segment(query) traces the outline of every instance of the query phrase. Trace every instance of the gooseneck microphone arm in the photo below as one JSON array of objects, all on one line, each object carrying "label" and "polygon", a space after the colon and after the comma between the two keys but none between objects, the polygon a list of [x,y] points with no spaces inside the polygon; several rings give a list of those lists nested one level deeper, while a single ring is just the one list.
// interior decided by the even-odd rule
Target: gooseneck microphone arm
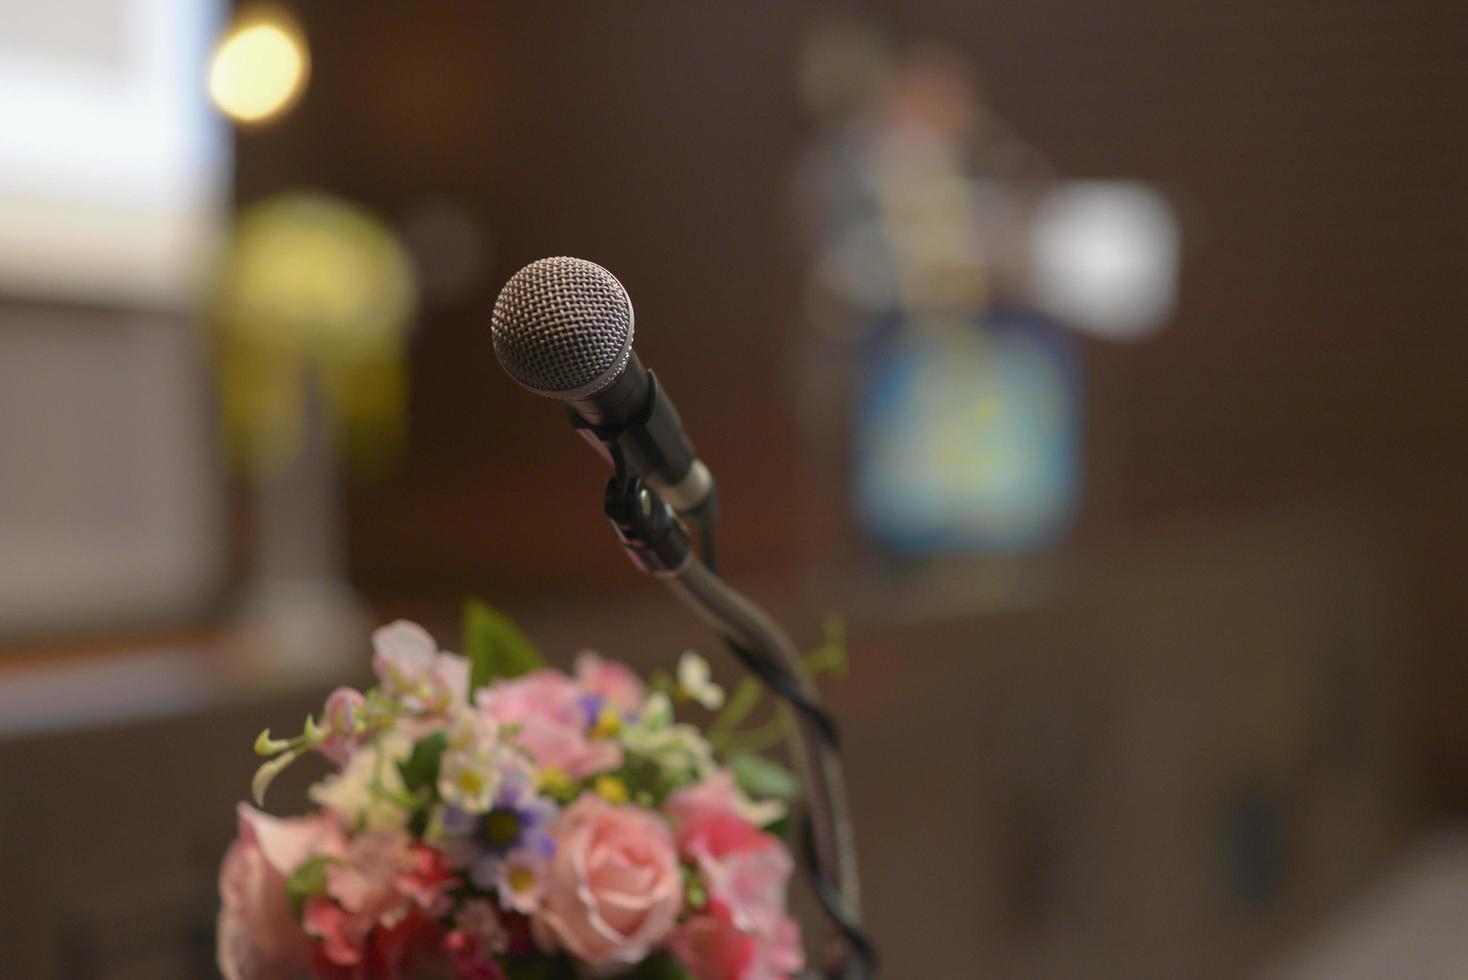
[{"label": "gooseneck microphone arm", "polygon": [[781,698],[795,735],[793,759],[806,794],[805,843],[813,888],[836,929],[840,945],[827,965],[827,977],[855,980],[875,976],[875,951],[860,927],[860,889],[854,841],[834,723],[824,708],[790,638],[769,615],[723,580],[696,555],[687,531],[668,506],[636,476],[627,472],[619,453],[612,449],[618,472],[607,483],[604,509],[635,567],[662,580],[670,590],[723,638],[734,655]]},{"label": "gooseneck microphone arm", "polygon": [[695,556],[677,573],[665,580],[671,591],[722,635],[745,665],[774,688],[771,677],[787,678],[797,684],[803,709],[788,701],[784,709],[795,728],[795,763],[807,795],[808,847],[815,866],[813,881],[818,896],[852,955],[836,964],[837,976],[870,976],[874,951],[860,929],[860,887],[843,769],[837,749],[834,727],[820,706],[819,697],[803,669],[798,652],[782,629],[765,613],[710,570]]}]

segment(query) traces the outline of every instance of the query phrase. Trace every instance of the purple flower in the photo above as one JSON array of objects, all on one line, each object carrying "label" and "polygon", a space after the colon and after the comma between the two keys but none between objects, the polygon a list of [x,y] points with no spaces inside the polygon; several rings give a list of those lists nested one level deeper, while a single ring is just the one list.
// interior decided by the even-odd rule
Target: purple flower
[{"label": "purple flower", "polygon": [[521,768],[506,772],[489,811],[478,814],[447,803],[442,809],[439,821],[441,832],[449,839],[445,851],[458,867],[466,869],[470,880],[478,887],[487,891],[499,885],[501,864],[514,852],[520,860],[547,859],[554,853],[554,843],[548,831],[558,809],[552,801],[536,794],[530,774]]}]

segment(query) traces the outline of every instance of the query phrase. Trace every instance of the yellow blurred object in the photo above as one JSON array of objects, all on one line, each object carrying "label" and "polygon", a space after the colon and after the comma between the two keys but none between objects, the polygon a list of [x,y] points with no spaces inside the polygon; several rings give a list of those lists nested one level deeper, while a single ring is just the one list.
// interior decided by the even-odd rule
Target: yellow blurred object
[{"label": "yellow blurred object", "polygon": [[263,200],[239,216],[218,278],[213,307],[222,408],[228,440],[237,462],[254,476],[265,476],[294,459],[300,450],[313,388],[349,461],[371,466],[394,454],[404,433],[407,389],[406,342],[418,297],[410,259],[400,242],[380,220],[356,205],[318,193],[290,193]]},{"label": "yellow blurred object", "polygon": [[304,35],[295,18],[282,9],[268,6],[251,6],[241,10],[215,50],[208,70],[208,88],[211,98],[220,111],[241,123],[259,123],[277,117],[295,104],[304,90],[309,75],[310,59]]}]

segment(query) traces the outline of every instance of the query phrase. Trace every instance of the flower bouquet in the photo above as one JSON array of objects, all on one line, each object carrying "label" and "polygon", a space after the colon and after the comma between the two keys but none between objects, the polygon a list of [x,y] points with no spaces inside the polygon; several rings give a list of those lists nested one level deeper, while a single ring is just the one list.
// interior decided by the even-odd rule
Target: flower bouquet
[{"label": "flower bouquet", "polygon": [[[466,609],[463,655],[441,651],[425,629],[401,620],[373,634],[376,686],[364,693],[340,687],[294,739],[258,738],[255,750],[268,758],[253,781],[257,805],[274,777],[305,754],[324,756],[332,770],[308,791],[318,810],[304,817],[278,818],[241,803],[238,834],[220,869],[219,965],[228,979],[442,977],[502,980],[607,977],[771,980],[804,968],[799,932],[785,907],[793,860],[780,834],[797,781],[760,751],[780,740],[779,722],[741,731],[760,695],[752,680],[727,700],[698,655],[684,653],[673,676],[658,675],[646,684],[628,668],[584,651],[570,674],[543,666],[533,646],[507,619],[479,603]],[[676,717],[676,710],[717,710],[706,733]],[[829,637],[825,651],[843,659],[839,637]]]}]

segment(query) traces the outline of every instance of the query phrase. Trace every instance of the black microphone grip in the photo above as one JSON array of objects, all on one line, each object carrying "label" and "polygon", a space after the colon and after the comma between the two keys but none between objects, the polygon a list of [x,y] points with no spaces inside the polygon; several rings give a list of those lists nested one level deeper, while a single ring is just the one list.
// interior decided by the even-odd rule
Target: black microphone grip
[{"label": "black microphone grip", "polygon": [[680,515],[698,524],[709,520],[714,503],[714,486],[710,473],[696,455],[674,404],[659,384],[654,372],[647,371],[633,352],[626,367],[611,385],[591,397],[567,401],[576,428],[608,455],[612,445],[621,453],[625,465],[639,476]]}]

